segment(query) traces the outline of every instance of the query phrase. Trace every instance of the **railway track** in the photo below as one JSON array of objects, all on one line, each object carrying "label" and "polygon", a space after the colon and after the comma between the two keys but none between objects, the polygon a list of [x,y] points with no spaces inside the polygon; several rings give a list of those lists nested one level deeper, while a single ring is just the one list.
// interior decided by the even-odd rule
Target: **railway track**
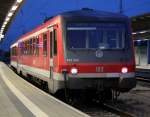
[{"label": "railway track", "polygon": [[106,103],[105,103],[102,105],[116,113],[122,117],[134,117],[136,116],[131,113],[127,112],[126,112],[122,110],[111,105]]},{"label": "railway track", "polygon": [[[126,112],[118,108],[112,106],[112,105],[105,103],[103,103],[103,104],[99,106],[104,109],[101,111],[103,112],[103,116],[106,117],[104,116],[108,117],[106,116],[113,117],[136,117],[134,115],[128,112]],[[98,116],[93,116],[96,117],[100,117]],[[94,113],[96,112],[92,112]],[[93,115],[92,113],[91,115]],[[95,115],[97,114],[93,114]]]},{"label": "railway track", "polygon": [[150,71],[148,70],[137,69],[136,72],[136,74],[135,75],[137,80],[140,81],[146,82],[150,82]]},{"label": "railway track", "polygon": [[120,109],[116,107],[111,105],[111,101],[110,103],[100,103],[94,102],[89,104],[85,103],[87,104],[83,104],[82,102],[78,105],[74,105],[74,107],[84,112],[92,117],[135,117],[132,113],[126,112],[125,111]]},{"label": "railway track", "polygon": [[136,79],[139,81],[141,81],[150,83],[150,79],[142,77],[137,77]]}]

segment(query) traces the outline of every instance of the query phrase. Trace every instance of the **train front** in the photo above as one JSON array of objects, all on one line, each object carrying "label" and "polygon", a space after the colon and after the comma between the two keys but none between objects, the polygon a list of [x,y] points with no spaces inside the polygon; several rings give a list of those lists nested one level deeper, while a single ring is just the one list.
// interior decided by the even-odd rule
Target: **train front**
[{"label": "train front", "polygon": [[93,18],[93,15],[87,17],[84,13],[84,17],[80,17],[72,18],[64,22],[64,56],[65,64],[63,68],[67,78],[67,87],[70,89],[91,89],[99,91],[111,90],[115,90],[123,92],[126,92],[133,88],[136,84],[135,75],[135,65],[133,47],[131,36],[130,26],[129,25],[129,21],[127,17],[121,17],[100,16],[100,18]]}]

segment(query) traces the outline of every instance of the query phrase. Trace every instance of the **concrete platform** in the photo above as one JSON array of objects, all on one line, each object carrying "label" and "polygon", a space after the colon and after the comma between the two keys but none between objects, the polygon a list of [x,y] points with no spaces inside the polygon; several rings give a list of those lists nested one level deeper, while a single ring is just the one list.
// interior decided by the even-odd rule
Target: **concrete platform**
[{"label": "concrete platform", "polygon": [[0,63],[0,117],[36,117],[34,116],[41,117],[89,117],[89,116],[78,110],[60,101],[48,94],[42,91],[24,80],[19,76],[14,73],[8,66],[1,62]]},{"label": "concrete platform", "polygon": [[150,65],[145,65],[141,66],[136,66],[136,69],[141,69],[150,70]]}]

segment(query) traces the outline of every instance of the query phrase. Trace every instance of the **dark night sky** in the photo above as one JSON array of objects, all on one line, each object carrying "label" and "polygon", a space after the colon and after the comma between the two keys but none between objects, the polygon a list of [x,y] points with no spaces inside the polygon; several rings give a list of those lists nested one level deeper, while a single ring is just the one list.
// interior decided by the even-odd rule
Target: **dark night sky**
[{"label": "dark night sky", "polygon": [[[25,1],[22,7],[18,12],[16,16],[13,20],[12,24],[10,25],[9,29],[6,34],[3,42],[0,46],[0,48],[7,50],[9,49],[10,44],[14,42],[17,38],[21,36],[22,34],[31,30],[37,26],[42,23],[45,18],[62,12],[71,10],[80,9],[84,7],[92,8],[98,10],[115,12],[119,12],[119,0],[25,0]],[[146,13],[150,12],[150,0],[123,0],[123,8],[124,14],[129,16],[129,17]]]}]

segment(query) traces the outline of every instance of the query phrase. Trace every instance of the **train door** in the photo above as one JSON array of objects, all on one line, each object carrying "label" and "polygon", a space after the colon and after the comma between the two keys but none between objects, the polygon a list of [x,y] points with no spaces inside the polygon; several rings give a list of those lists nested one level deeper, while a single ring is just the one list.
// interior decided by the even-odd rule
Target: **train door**
[{"label": "train door", "polygon": [[51,31],[50,34],[50,79],[54,78],[53,77],[53,31]]},{"label": "train door", "polygon": [[50,32],[50,42],[49,40],[50,44],[50,63],[49,61],[50,65],[50,76],[49,85],[49,89],[52,93],[54,90],[54,77],[53,73],[54,75],[54,70],[57,65],[57,41],[56,37],[57,33],[57,29],[53,28]]}]

